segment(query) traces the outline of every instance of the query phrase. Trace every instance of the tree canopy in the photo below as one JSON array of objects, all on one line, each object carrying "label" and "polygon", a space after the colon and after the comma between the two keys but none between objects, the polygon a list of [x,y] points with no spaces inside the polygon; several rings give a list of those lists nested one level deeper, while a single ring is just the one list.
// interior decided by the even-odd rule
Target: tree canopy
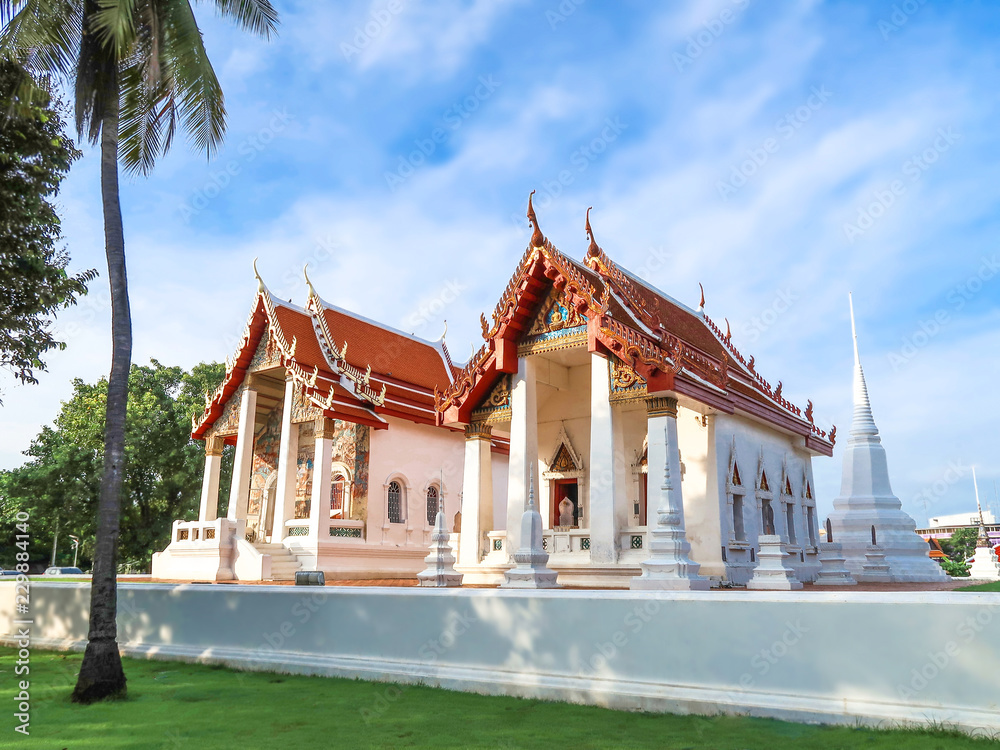
[{"label": "tree canopy", "polygon": [[[224,365],[200,363],[189,372],[153,361],[147,366],[132,365],[129,382],[129,410],[126,427],[126,463],[123,489],[120,568],[124,571],[148,571],[152,553],[168,546],[172,520],[197,516],[204,463],[204,445],[190,438],[191,417],[203,408],[204,393],[215,388],[222,380]],[[29,512],[32,541],[31,560],[49,560],[57,521],[60,529],[59,562],[69,564],[73,557],[66,534],[80,536],[80,563],[86,570],[92,561],[103,456],[103,417],[107,391],[106,378],[92,384],[76,379],[71,399],[65,402],[53,425],[44,427],[26,452],[29,460],[19,468],[0,473],[0,529],[4,541],[15,537],[6,531],[18,510]],[[0,549],[0,565],[13,565],[13,548]],[[231,471],[231,448],[224,456],[223,472]]]},{"label": "tree canopy", "polygon": [[87,283],[97,276],[93,269],[74,275],[67,273],[69,255],[60,247],[61,235],[60,221],[52,201],[71,164],[81,154],[67,136],[57,104],[50,95],[45,84],[33,78],[15,62],[0,59],[0,286],[5,292],[0,298],[0,364],[23,383],[37,383],[36,372],[46,370],[43,355],[51,350],[65,348],[65,342],[58,339],[51,326],[57,311],[75,303],[87,290]]}]

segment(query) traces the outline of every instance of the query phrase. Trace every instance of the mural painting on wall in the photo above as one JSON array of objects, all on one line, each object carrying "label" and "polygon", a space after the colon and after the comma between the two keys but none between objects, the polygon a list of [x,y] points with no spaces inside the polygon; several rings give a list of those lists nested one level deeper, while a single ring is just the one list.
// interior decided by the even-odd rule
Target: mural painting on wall
[{"label": "mural painting on wall", "polygon": [[370,429],[367,425],[355,425],[355,447],[353,499],[352,509],[352,519],[365,521],[367,515],[367,506],[369,475]]},{"label": "mural painting on wall", "polygon": [[311,421],[323,416],[323,411],[309,400],[306,396],[302,384],[296,383],[293,394],[291,419],[292,423],[302,423],[307,421]]},{"label": "mural painting on wall", "polygon": [[315,449],[315,425],[312,421],[299,424],[297,462],[294,509],[296,519],[308,518],[310,506]]},{"label": "mural painting on wall", "polygon": [[[254,439],[253,456],[247,514],[249,519],[260,516],[266,486],[271,473],[276,471],[280,444],[281,418],[282,409],[280,403],[269,414],[264,426]],[[259,529],[259,523],[248,524]]]}]

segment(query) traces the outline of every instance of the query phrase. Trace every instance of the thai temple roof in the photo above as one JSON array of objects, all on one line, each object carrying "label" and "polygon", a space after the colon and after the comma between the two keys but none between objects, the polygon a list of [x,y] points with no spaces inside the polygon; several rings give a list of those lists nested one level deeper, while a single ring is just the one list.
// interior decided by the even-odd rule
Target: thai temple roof
[{"label": "thai temple roof", "polygon": [[831,456],[837,429],[826,431],[814,424],[811,401],[804,410],[783,398],[781,382],[774,388],[732,344],[727,322],[725,334],[705,312],[704,290],[698,310],[691,309],[629,273],[610,258],[595,241],[588,214],[585,230],[591,241],[582,263],[563,254],[540,232],[530,198],[528,215],[535,232],[490,319],[480,316],[484,343],[461,369],[454,365],[444,340],[427,341],[327,303],[315,291],[306,273],[308,297],[304,308],[280,301],[269,291],[253,265],[259,287],[237,352],[227,363],[225,379],[215,393],[206,397],[206,409],[193,426],[193,438],[205,438],[251,370],[282,368],[301,385],[307,402],[329,416],[385,429],[387,415],[420,423],[453,426],[470,421],[471,414],[504,373],[517,372],[517,344],[526,334],[548,295],[555,290],[585,325],[590,349],[616,358],[646,381],[648,393],[673,391],[725,413],[742,412],[804,438],[807,449]]},{"label": "thai temple roof", "polygon": [[258,274],[258,289],[237,353],[227,361],[225,378],[215,393],[207,396],[204,413],[193,421],[193,438],[204,438],[251,371],[280,367],[303,387],[304,397],[327,416],[368,425],[376,429],[388,427],[384,416],[393,416],[424,424],[436,424],[433,402],[434,388],[451,384],[455,369],[444,341],[428,342],[325,303],[316,293],[306,275],[309,293],[305,308],[280,301],[268,289]]},{"label": "thai temple roof", "polygon": [[501,374],[516,371],[516,343],[524,335],[550,290],[555,288],[587,324],[588,345],[596,351],[615,356],[646,380],[649,393],[671,390],[728,414],[739,410],[787,431],[803,436],[809,450],[831,456],[837,429],[823,430],[814,423],[811,401],[803,410],[783,397],[781,381],[774,387],[756,371],[754,357],[746,358],[732,345],[728,322],[725,334],[705,312],[704,292],[697,312],[635,277],[608,257],[596,241],[587,215],[586,231],[591,241],[582,263],[563,255],[541,232],[529,197],[528,217],[534,231],[520,263],[511,278],[489,321],[482,315],[481,324],[485,342],[455,378],[453,383],[435,396],[440,423],[464,423]]}]

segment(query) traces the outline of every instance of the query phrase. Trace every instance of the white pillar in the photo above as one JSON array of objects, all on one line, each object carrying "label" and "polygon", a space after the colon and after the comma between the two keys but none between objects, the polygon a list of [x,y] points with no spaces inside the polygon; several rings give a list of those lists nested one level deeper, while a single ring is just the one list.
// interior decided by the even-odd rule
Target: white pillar
[{"label": "white pillar", "polygon": [[506,517],[506,553],[511,562],[520,545],[521,520],[526,508],[529,480],[529,470],[536,466],[538,458],[536,381],[536,364],[531,356],[518,359],[518,371],[512,381],[510,447]]},{"label": "white pillar", "polygon": [[590,557],[594,564],[614,564],[617,559],[615,539],[617,531],[615,495],[619,484],[618,480],[615,432],[615,415],[609,399],[610,395],[609,369],[607,360],[596,354],[591,354],[591,403],[589,477],[589,504],[588,511],[590,535]]},{"label": "white pillar", "polygon": [[244,391],[241,399],[238,432],[227,518],[234,521],[246,521],[251,471],[252,467],[257,395],[256,391],[248,387]]},{"label": "white pillar", "polygon": [[206,457],[199,513],[199,521],[204,522],[216,521],[218,515],[218,506],[221,464],[224,442],[221,438],[212,437],[206,440]]},{"label": "white pillar", "polygon": [[690,546],[686,538],[680,470],[680,459],[677,444],[677,400],[671,397],[659,398],[647,398],[648,430],[648,465],[651,496],[655,469],[661,472],[662,481],[658,495],[655,525],[651,523],[648,538],[649,557],[641,564],[642,575],[631,579],[630,588],[645,590],[708,590],[709,580],[699,575],[699,564],[690,559]]},{"label": "white pillar", "polygon": [[466,438],[462,500],[461,533],[459,545],[459,566],[476,566],[481,559],[485,533],[491,530],[493,519],[493,498],[491,444],[491,427],[481,423],[472,423],[465,429]]},{"label": "white pillar", "polygon": [[285,384],[276,484],[274,523],[272,529],[272,539],[282,540],[286,533],[285,522],[294,518],[294,511],[297,471],[298,437],[298,426],[292,424],[292,409],[294,397],[294,380],[287,378]]},{"label": "white pillar", "polygon": [[313,541],[329,539],[330,517],[330,502],[332,486],[332,450],[334,434],[334,420],[326,418],[317,419],[314,463],[312,483],[312,494],[310,506],[309,537]]}]

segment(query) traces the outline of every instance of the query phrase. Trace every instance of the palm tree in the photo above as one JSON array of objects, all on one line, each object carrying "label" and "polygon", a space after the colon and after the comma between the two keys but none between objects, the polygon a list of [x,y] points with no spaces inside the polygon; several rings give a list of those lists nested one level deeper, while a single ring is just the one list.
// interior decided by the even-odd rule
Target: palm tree
[{"label": "palm tree", "polygon": [[[101,147],[101,187],[112,311],[112,358],[106,409],[104,466],[100,492],[87,647],[72,700],[85,703],[125,695],[126,683],[118,649],[116,618],[116,571],[121,487],[124,467],[125,424],[132,338],[118,179],[119,160],[128,173],[147,174],[170,145],[179,121],[197,147],[210,157],[222,140],[225,128],[223,94],[204,47],[190,0],[0,0],[0,23],[7,24],[0,38],[0,53],[15,58],[34,73],[64,81],[74,96],[78,133]],[[269,0],[213,0],[217,11],[244,29],[267,38],[277,29],[277,14]]]}]

